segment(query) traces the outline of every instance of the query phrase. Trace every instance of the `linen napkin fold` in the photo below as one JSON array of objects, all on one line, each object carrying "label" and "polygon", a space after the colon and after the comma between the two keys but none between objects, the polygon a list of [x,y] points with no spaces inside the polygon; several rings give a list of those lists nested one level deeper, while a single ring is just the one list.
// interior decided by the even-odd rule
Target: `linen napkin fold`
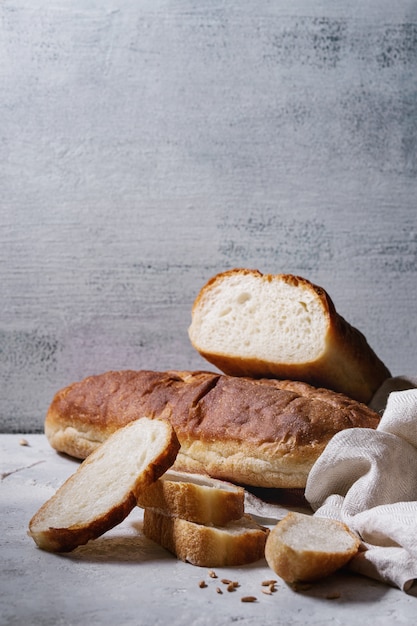
[{"label": "linen napkin fold", "polygon": [[[327,517],[340,520],[359,535],[363,542],[363,549],[352,560],[349,565],[351,570],[387,583],[407,592],[417,580],[417,388],[387,392],[388,400],[377,430],[356,428],[345,430],[334,436],[314,465],[307,480],[305,495],[316,516]],[[393,379],[392,389],[398,387],[398,379]],[[413,379],[408,379],[411,387]]]}]

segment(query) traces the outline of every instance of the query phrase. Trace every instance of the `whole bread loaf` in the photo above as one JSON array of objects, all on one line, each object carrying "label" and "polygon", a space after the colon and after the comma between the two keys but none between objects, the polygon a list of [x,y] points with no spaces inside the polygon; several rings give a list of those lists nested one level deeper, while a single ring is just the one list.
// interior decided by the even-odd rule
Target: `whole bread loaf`
[{"label": "whole bread loaf", "polygon": [[338,314],[331,299],[324,289],[315,285],[303,278],[287,274],[263,274],[256,270],[234,269],[217,275],[210,279],[197,295],[192,310],[192,320],[189,330],[189,336],[192,344],[203,357],[226,374],[238,376],[263,377],[298,380],[343,393],[361,402],[368,403],[377,389],[390,375],[389,370],[370,347],[364,335]]},{"label": "whole bread loaf", "polygon": [[125,371],[108,372],[86,378],[59,391],[52,401],[45,420],[45,432],[51,445],[57,450],[79,458],[85,458],[114,431],[140,416],[167,419],[173,427],[181,445],[173,469],[197,473],[248,486],[280,488],[304,488],[309,470],[332,436],[340,430],[354,427],[377,428],[380,416],[366,406],[340,394],[324,389],[318,389],[301,382],[235,377],[200,371]]}]

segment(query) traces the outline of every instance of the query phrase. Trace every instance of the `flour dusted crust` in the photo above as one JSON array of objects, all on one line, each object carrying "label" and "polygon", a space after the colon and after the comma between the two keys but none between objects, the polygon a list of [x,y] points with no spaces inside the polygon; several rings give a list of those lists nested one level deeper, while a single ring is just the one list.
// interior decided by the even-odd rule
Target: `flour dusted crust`
[{"label": "flour dusted crust", "polygon": [[226,374],[235,376],[266,377],[303,381],[316,386],[328,388],[345,394],[361,402],[368,403],[377,389],[390,375],[389,370],[370,347],[364,335],[348,323],[336,310],[333,301],[324,289],[303,278],[289,274],[263,274],[257,270],[233,269],[214,276],[202,287],[193,304],[189,336],[192,344],[205,359]]},{"label": "flour dusted crust", "polygon": [[317,389],[305,383],[267,379],[256,380],[244,377],[234,377],[201,371],[126,371],[108,372],[87,378],[63,389],[56,394],[48,411],[45,422],[45,433],[51,445],[57,450],[79,458],[85,458],[114,431],[141,416],[165,418],[173,425],[181,446],[172,470],[206,474],[214,478],[248,486],[280,488],[304,488],[309,471],[331,437],[338,431],[353,427],[377,428],[380,416],[366,406],[340,394],[324,389]]}]

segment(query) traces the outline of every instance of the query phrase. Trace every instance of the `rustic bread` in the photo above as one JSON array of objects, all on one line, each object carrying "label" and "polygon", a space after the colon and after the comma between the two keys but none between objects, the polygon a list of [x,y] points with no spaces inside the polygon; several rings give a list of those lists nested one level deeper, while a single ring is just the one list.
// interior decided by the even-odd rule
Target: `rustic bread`
[{"label": "rustic bread", "polygon": [[241,519],[232,521],[221,527],[198,524],[176,517],[172,517],[152,509],[144,509],[143,532],[145,536],[159,544],[182,560],[197,566],[208,567],[223,567],[245,565],[263,558],[266,538],[269,530],[257,524],[249,515],[244,515]]},{"label": "rustic bread", "polygon": [[111,372],[89,377],[58,392],[52,401],[45,420],[45,433],[54,449],[83,459],[113,432],[141,415],[168,419],[176,431],[181,446],[173,470],[207,474],[214,478],[255,487],[290,488],[304,488],[309,470],[332,436],[338,431],[353,427],[377,428],[380,416],[364,405],[344,396],[325,389],[317,389],[304,383],[266,379],[256,380],[240,377],[233,377],[207,372],[159,372],[143,370]]},{"label": "rustic bread", "polygon": [[156,481],[140,492],[137,503],[141,508],[152,508],[173,517],[180,517],[189,521],[201,524],[211,524],[217,526],[221,526],[233,520],[240,519],[244,513],[245,493],[243,488],[224,481],[214,479],[200,475],[169,470]]},{"label": "rustic bread", "polygon": [[272,529],[267,539],[265,549],[265,557],[270,568],[285,581],[289,583],[302,582],[312,582],[330,575],[345,565],[358,551],[361,543],[358,537],[349,530],[347,526],[340,522],[332,519],[316,517],[300,513],[290,512]]},{"label": "rustic bread", "polygon": [[361,402],[368,403],[379,386],[390,376],[390,372],[370,347],[363,334],[349,324],[337,313],[330,297],[323,289],[302,278],[287,274],[265,275],[256,270],[235,269],[214,276],[200,291],[194,302],[189,335],[192,344],[203,357],[226,374],[238,376],[286,378],[300,381],[341,392]]},{"label": "rustic bread", "polygon": [[67,552],[99,536],[122,521],[135,506],[140,491],[159,478],[173,463],[179,449],[179,442],[171,425],[167,421],[144,418],[133,421],[117,431],[99,447],[81,464],[77,470],[38,511],[31,519],[29,525],[29,534],[40,548],[50,551]]}]

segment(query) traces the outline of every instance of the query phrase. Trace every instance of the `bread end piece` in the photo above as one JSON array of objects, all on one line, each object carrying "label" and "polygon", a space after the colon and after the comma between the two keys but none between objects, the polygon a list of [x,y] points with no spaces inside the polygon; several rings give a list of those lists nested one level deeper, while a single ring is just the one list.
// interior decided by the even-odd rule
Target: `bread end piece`
[{"label": "bread end piece", "polygon": [[223,567],[245,565],[256,561],[264,557],[265,543],[269,531],[255,522],[249,515],[245,514],[238,520],[232,521],[221,527],[198,524],[177,517],[171,517],[152,509],[144,509],[143,532],[146,537],[154,541],[183,561],[200,567]]},{"label": "bread end piece", "polygon": [[159,478],[174,462],[180,447],[179,441],[173,428],[167,421],[158,419],[152,420],[144,417],[130,423],[113,434],[90,455],[30,520],[28,532],[39,548],[54,552],[68,552],[101,535],[122,521],[129,514],[136,504],[140,491]]},{"label": "bread end piece", "polygon": [[343,523],[332,519],[317,517],[295,512],[290,512],[272,529],[267,539],[265,549],[265,558],[270,568],[285,581],[290,584],[301,582],[313,582],[332,574],[348,563],[358,551],[361,543],[359,538]]},{"label": "bread end piece", "polygon": [[288,274],[263,274],[256,270],[236,268],[219,274],[210,279],[200,291],[193,304],[191,324],[188,331],[191,343],[201,355],[227,375],[300,380],[317,387],[324,387],[344,394],[363,403],[368,403],[377,389],[390,376],[390,372],[368,344],[365,336],[337,313],[333,301],[324,289],[301,277]]}]

